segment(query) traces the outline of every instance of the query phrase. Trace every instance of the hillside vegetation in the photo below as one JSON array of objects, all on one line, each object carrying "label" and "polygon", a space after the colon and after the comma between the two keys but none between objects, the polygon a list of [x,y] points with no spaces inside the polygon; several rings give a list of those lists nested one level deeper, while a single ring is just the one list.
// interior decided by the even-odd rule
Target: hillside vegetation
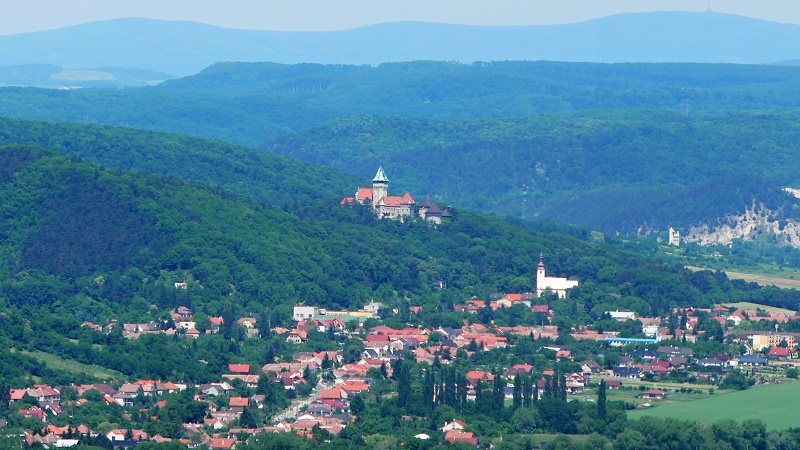
[{"label": "hillside vegetation", "polygon": [[604,64],[545,62],[501,62],[466,64],[422,61],[405,63],[387,63],[375,67],[308,64],[286,65],[271,63],[216,63],[194,76],[173,80],[155,87],[118,90],[97,89],[57,91],[28,88],[5,88],[0,91],[0,116],[51,121],[91,122],[210,137],[253,146],[277,135],[299,131],[328,120],[355,115],[366,115],[450,118],[504,118],[611,108],[662,109],[695,115],[733,110],[791,109],[800,102],[796,87],[800,76],[800,67],[717,64]]},{"label": "hillside vegetation", "polygon": [[780,218],[797,217],[796,200],[780,189],[800,183],[796,154],[800,135],[797,112],[734,112],[715,117],[694,118],[675,113],[650,111],[611,111],[511,119],[430,120],[417,118],[353,117],[329,122],[297,134],[272,139],[263,148],[355,174],[368,172],[379,163],[391,168],[392,181],[415,192],[427,193],[458,205],[512,215],[580,224],[606,232],[657,232],[702,223],[715,224],[726,215],[741,213],[755,203],[764,203]]},{"label": "hillside vegetation", "polygon": [[[540,251],[547,255],[548,271],[581,279],[581,285],[563,305],[571,323],[589,323],[611,309],[631,309],[642,315],[663,313],[673,306],[709,306],[725,301],[747,301],[784,307],[797,305],[797,293],[728,280],[722,272],[694,272],[592,241],[589,230],[549,224],[504,220],[455,208],[453,220],[435,228],[417,219],[404,223],[376,220],[368,209],[339,207],[337,199],[315,202],[295,214],[265,207],[219,189],[208,188],[193,182],[101,168],[75,158],[28,146],[10,146],[0,150],[0,246],[0,299],[8,315],[0,315],[0,337],[5,347],[67,355],[83,364],[96,364],[131,376],[204,380],[225,370],[228,357],[218,351],[222,343],[213,340],[194,350],[163,335],[126,343],[120,334],[101,335],[78,328],[83,320],[103,323],[113,318],[126,322],[161,319],[169,309],[182,304],[209,315],[222,315],[229,324],[240,315],[274,311],[273,324],[290,318],[291,306],[300,301],[327,308],[357,308],[373,298],[391,307],[424,306],[429,326],[458,326],[468,313],[452,313],[453,305],[471,297],[487,298],[493,292],[525,292],[533,289],[533,276]],[[64,381],[64,374],[47,369],[22,354],[3,351],[0,357],[18,360],[6,369],[5,378],[12,379],[31,374]],[[513,325],[523,317],[497,312],[496,320]],[[186,350],[210,364],[186,363]],[[445,279],[449,289],[437,290],[431,281]],[[173,282],[188,282],[187,290],[175,290]],[[151,358],[156,347],[161,358]]]},{"label": "hillside vegetation", "polygon": [[51,123],[0,118],[0,145],[15,144],[35,145],[55,150],[63,154],[76,156],[106,167],[144,172],[191,180],[232,191],[261,203],[288,208],[300,207],[318,199],[336,197],[351,190],[361,177],[348,176],[338,171],[305,163],[295,159],[223,142],[173,134],[157,133],[134,129],[83,124]]}]

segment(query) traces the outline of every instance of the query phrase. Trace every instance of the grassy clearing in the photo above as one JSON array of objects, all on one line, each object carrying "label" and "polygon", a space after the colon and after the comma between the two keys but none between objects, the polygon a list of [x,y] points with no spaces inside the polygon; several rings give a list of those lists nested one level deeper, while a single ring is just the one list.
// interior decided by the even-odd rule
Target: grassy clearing
[{"label": "grassy clearing", "polygon": [[794,315],[795,311],[782,308],[768,306],[749,302],[740,302],[736,303],[725,303],[721,306],[730,307],[735,307],[738,309],[760,309],[770,313],[778,313],[783,314]]},{"label": "grassy clearing", "polygon": [[755,386],[745,391],[725,393],[706,395],[695,401],[681,401],[669,400],[661,402],[651,402],[655,406],[628,412],[628,418],[635,419],[647,415],[657,417],[670,417],[698,421],[709,424],[726,419],[732,419],[740,421],[751,419],[761,419],[769,429],[784,429],[797,426],[800,421],[800,409],[792,407],[800,402],[800,383],[794,382],[783,382],[785,383]]},{"label": "grassy clearing", "polygon": [[742,279],[749,282],[755,282],[762,286],[773,285],[780,288],[795,289],[800,289],[800,275],[793,271],[789,274],[772,274],[768,275],[764,274],[757,274],[741,272],[725,271],[725,272],[730,279]]},{"label": "grassy clearing", "polygon": [[[730,279],[741,279],[750,282],[755,282],[760,285],[764,286],[773,285],[780,288],[795,289],[800,289],[800,271],[796,269],[775,270],[772,266],[757,268],[741,268],[736,271],[728,270],[723,270]],[[694,271],[705,270],[713,270],[715,269],[692,266],[686,266],[686,268]]]},{"label": "grassy clearing", "polygon": [[[544,434],[527,435],[530,437],[538,444],[541,444],[543,447],[551,442],[562,434],[556,434],[542,433]],[[588,439],[588,435],[565,435],[571,439],[573,445],[578,446],[584,445]]]},{"label": "grassy clearing", "polygon": [[87,365],[73,360],[65,359],[56,355],[39,351],[30,352],[26,351],[21,351],[21,353],[35,358],[50,368],[76,373],[86,374],[104,380],[114,379],[123,380],[127,378],[124,374],[113,370],[93,365]]},{"label": "grassy clearing", "polygon": [[[670,392],[669,396],[671,402],[687,402],[707,398],[709,389],[713,389],[718,393],[718,388],[712,385],[691,383],[653,382],[649,382],[638,380],[626,380],[623,380],[623,388],[619,389],[607,389],[607,401],[622,401],[638,405],[646,403],[653,403],[650,399],[637,398],[644,390],[659,389]],[[583,393],[569,397],[569,401],[575,399],[582,401],[595,401],[597,397],[597,387],[593,386],[586,389]],[[674,390],[679,391],[682,387],[686,390],[691,389],[691,393],[687,392],[671,392]],[[644,389],[639,388],[644,385]]]}]

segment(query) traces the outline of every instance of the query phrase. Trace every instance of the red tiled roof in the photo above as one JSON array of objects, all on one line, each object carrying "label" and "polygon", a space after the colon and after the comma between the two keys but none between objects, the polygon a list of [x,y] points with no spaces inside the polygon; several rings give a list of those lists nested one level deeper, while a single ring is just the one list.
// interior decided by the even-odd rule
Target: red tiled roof
[{"label": "red tiled roof", "polygon": [[248,364],[229,364],[229,370],[231,373],[244,374],[249,374],[250,372],[250,365]]},{"label": "red tiled roof", "polygon": [[398,207],[404,204],[403,202],[403,198],[398,196],[384,196],[376,203],[379,205],[393,207]]},{"label": "red tiled roof", "polygon": [[232,407],[247,407],[249,403],[248,399],[244,397],[230,397],[229,402],[229,406]]},{"label": "red tiled roof", "polygon": [[465,432],[461,430],[453,430],[447,432],[445,436],[445,440],[451,443],[460,442],[466,442],[478,446],[478,440],[474,437],[472,432]]},{"label": "red tiled roof", "polygon": [[373,196],[373,189],[371,188],[363,187],[359,187],[356,194],[356,198],[359,200],[369,199],[372,200]]},{"label": "red tiled roof", "polygon": [[228,449],[232,448],[235,443],[235,439],[221,438],[216,438],[211,441],[210,448],[217,449]]},{"label": "red tiled roof", "polygon": [[772,347],[769,352],[769,356],[780,357],[786,357],[790,356],[791,352],[789,348],[777,347]]},{"label": "red tiled roof", "polygon": [[340,399],[341,397],[341,393],[340,389],[332,389],[330,390],[322,390],[320,393],[320,398],[323,399]]}]

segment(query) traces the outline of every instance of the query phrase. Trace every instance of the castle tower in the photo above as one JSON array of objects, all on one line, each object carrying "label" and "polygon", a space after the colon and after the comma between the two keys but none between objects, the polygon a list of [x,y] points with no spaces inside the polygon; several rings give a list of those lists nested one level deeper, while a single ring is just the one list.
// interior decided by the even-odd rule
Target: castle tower
[{"label": "castle tower", "polygon": [[675,230],[671,227],[669,229],[669,237],[668,244],[671,245],[676,246],[680,246],[680,232]]},{"label": "castle tower", "polygon": [[384,197],[388,196],[388,185],[389,181],[384,172],[384,171],[381,165],[372,181],[373,185],[373,198],[372,196],[373,206],[375,206]]},{"label": "castle tower", "polygon": [[545,289],[546,284],[545,277],[546,279],[545,270],[545,266],[543,260],[543,254],[544,253],[540,252],[540,260],[538,264],[536,278],[536,284],[537,294],[541,294],[541,291]]}]

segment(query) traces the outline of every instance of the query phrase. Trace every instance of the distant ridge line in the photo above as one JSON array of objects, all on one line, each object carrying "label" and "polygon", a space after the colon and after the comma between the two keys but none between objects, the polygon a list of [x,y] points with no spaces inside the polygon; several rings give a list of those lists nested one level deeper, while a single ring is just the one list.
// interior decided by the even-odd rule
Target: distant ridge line
[{"label": "distant ridge line", "polygon": [[714,12],[655,12],[651,13],[627,13],[566,25],[516,26],[462,25],[425,22],[392,22],[338,31],[318,32],[269,31],[233,29],[187,21],[171,21],[136,18],[106,20],[46,31],[0,36],[0,66],[31,64],[54,64],[67,70],[97,67],[124,67],[150,70],[180,76],[192,74],[220,61],[343,64],[372,64],[419,60],[473,62],[477,61],[538,60],[609,63],[622,62],[676,62],[761,64],[798,59],[800,55],[800,25],[785,24]]}]

